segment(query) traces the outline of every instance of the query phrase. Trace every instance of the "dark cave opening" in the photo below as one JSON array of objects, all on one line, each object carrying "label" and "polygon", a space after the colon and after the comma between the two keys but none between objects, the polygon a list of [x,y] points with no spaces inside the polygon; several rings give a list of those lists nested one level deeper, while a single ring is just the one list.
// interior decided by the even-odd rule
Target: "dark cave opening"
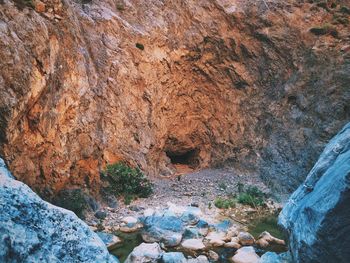
[{"label": "dark cave opening", "polygon": [[167,156],[170,160],[172,164],[177,165],[181,164],[182,165],[186,165],[190,167],[194,168],[199,165],[198,156],[198,150],[196,149],[191,149],[191,150],[179,152],[173,151],[166,151],[166,154]]}]

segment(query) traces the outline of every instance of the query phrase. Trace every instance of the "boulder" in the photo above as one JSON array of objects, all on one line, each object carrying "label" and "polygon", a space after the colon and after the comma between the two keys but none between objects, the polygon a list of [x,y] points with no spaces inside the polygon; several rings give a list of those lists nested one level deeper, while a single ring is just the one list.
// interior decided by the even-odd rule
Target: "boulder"
[{"label": "boulder", "polygon": [[187,259],[185,257],[183,253],[179,252],[167,252],[162,255],[162,263],[187,263]]},{"label": "boulder", "polygon": [[209,261],[207,257],[203,255],[201,255],[196,258],[190,259],[189,258],[187,262],[190,263],[209,263]]},{"label": "boulder", "polygon": [[128,257],[124,263],[155,263],[159,261],[162,256],[163,251],[161,249],[158,243],[149,243],[151,244],[145,243],[143,243],[136,247],[135,247]]},{"label": "boulder", "polygon": [[119,262],[114,256],[110,255],[106,247],[100,238],[82,221],[72,212],[56,206],[44,201],[26,185],[14,179],[6,169],[1,159],[0,161],[0,262],[61,262],[65,263],[78,262]]},{"label": "boulder", "polygon": [[210,260],[210,261],[215,262],[217,262],[220,258],[220,256],[214,251],[210,250],[209,252],[208,250],[208,256]]},{"label": "boulder", "polygon": [[181,246],[185,249],[197,251],[198,250],[203,250],[205,247],[201,239],[187,239],[181,243]]},{"label": "boulder", "polygon": [[161,216],[153,215],[155,216],[150,216],[142,219],[144,227],[142,233],[142,237],[145,242],[161,242],[170,247],[176,246],[180,244],[182,239],[182,235],[184,232],[184,226],[182,220],[174,216]]},{"label": "boulder", "polygon": [[186,211],[181,215],[181,219],[185,224],[194,225],[198,223],[200,219],[199,216],[201,213],[199,208],[195,207],[188,207]]},{"label": "boulder", "polygon": [[125,217],[121,220],[122,222],[120,226],[120,231],[122,232],[129,233],[134,232],[142,228],[142,224],[138,223],[138,220],[134,217],[129,216]]},{"label": "boulder", "polygon": [[245,247],[243,247],[237,250],[236,254],[232,257],[232,259],[233,263],[258,263],[260,258],[256,253],[253,247],[249,246]]},{"label": "boulder", "polygon": [[260,234],[257,241],[256,242],[257,245],[262,248],[267,248],[273,245],[285,246],[286,245],[284,240],[279,239],[272,236],[269,232],[265,231],[264,232]]},{"label": "boulder", "polygon": [[289,236],[289,246],[294,262],[334,262],[341,263],[350,262],[350,250],[349,248],[350,240],[350,145],[350,122],[328,143],[319,159],[308,175],[305,181],[292,195],[279,216],[279,224],[286,229]]},{"label": "boulder", "polygon": [[266,253],[262,255],[259,261],[259,263],[292,263],[292,261],[289,253],[284,253],[278,254],[274,252],[266,252]]},{"label": "boulder", "polygon": [[254,245],[255,241],[254,237],[249,233],[247,232],[240,232],[238,235],[239,243],[243,246],[249,246]]},{"label": "boulder", "polygon": [[112,234],[107,233],[103,232],[97,232],[97,234],[101,239],[110,251],[111,250],[112,250],[119,246],[122,242],[122,240],[118,237]]},{"label": "boulder", "polygon": [[208,240],[209,244],[215,247],[223,246],[225,243],[225,241],[226,233],[222,232],[211,232],[206,236],[206,240]]}]

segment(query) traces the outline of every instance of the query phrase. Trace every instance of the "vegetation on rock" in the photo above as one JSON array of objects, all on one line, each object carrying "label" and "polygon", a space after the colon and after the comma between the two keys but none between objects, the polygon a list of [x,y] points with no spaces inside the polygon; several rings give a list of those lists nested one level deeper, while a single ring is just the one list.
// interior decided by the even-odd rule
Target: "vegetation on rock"
[{"label": "vegetation on rock", "polygon": [[103,178],[107,181],[108,185],[103,190],[108,194],[112,194],[116,196],[123,196],[126,204],[129,204],[134,198],[138,197],[145,198],[151,195],[153,191],[153,185],[145,175],[138,168],[134,168],[130,167],[124,163],[120,162],[115,164],[107,165],[105,172],[103,174]]},{"label": "vegetation on rock", "polygon": [[234,208],[236,205],[236,203],[240,203],[246,205],[248,205],[254,207],[262,206],[265,203],[266,195],[260,190],[255,186],[249,186],[245,189],[244,190],[244,185],[240,183],[237,184],[238,191],[238,195],[235,195],[227,198],[219,197],[215,199],[214,204],[216,207],[226,209],[230,208]]}]

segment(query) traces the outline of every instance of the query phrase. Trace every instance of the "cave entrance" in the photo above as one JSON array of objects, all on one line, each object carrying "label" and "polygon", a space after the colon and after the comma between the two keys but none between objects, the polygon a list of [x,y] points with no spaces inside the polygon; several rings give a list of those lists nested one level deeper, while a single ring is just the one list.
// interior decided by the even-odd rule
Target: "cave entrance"
[{"label": "cave entrance", "polygon": [[170,160],[173,165],[178,169],[180,167],[188,167],[192,169],[196,168],[199,164],[198,155],[198,150],[196,149],[190,149],[192,150],[182,151],[166,151],[167,156]]}]

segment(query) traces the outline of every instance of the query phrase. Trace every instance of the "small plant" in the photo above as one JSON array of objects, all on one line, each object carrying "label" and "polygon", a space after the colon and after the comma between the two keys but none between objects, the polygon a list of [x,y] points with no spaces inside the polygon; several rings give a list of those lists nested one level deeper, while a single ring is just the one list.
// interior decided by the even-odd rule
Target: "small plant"
[{"label": "small plant", "polygon": [[345,14],[350,14],[350,8],[345,6],[342,6],[339,11]]},{"label": "small plant", "polygon": [[212,203],[210,201],[208,204],[208,209],[211,209],[212,207]]},{"label": "small plant", "polygon": [[135,45],[138,49],[143,50],[145,49],[143,44],[139,43],[135,43],[137,44]]},{"label": "small plant", "polygon": [[34,4],[32,0],[14,0],[15,5],[20,9],[22,9],[26,7],[34,8]]},{"label": "small plant", "polygon": [[124,196],[124,202],[129,205],[133,199],[137,197],[145,198],[149,196],[153,193],[153,186],[151,182],[146,177],[138,168],[132,168],[127,165],[123,163],[115,163],[117,164],[107,165],[105,172],[103,173],[104,179],[108,182],[108,186],[104,189],[108,194],[112,194],[116,196]]},{"label": "small plant", "polygon": [[244,187],[243,183],[239,182],[238,182],[236,186],[237,186],[237,189],[238,193],[242,193],[244,189]]},{"label": "small plant", "polygon": [[122,11],[126,10],[125,9],[125,7],[122,3],[118,3],[116,6],[117,10]]},{"label": "small plant", "polygon": [[265,194],[255,186],[248,186],[248,188],[243,192],[238,195],[237,199],[239,203],[249,205],[253,207],[255,207],[263,205],[265,202]]},{"label": "small plant", "polygon": [[234,208],[236,205],[236,200],[232,198],[225,198],[219,197],[215,199],[214,204],[217,208],[223,209]]},{"label": "small plant", "polygon": [[218,185],[219,188],[223,190],[226,190],[227,188],[227,186],[225,182],[220,182]]},{"label": "small plant", "polygon": [[130,205],[132,201],[134,198],[132,195],[128,195],[124,196],[124,204],[126,205]]},{"label": "small plant", "polygon": [[314,27],[309,30],[312,33],[316,35],[326,35],[328,34],[333,36],[334,37],[338,37],[338,32],[336,28],[331,25],[327,23],[319,27]]}]

